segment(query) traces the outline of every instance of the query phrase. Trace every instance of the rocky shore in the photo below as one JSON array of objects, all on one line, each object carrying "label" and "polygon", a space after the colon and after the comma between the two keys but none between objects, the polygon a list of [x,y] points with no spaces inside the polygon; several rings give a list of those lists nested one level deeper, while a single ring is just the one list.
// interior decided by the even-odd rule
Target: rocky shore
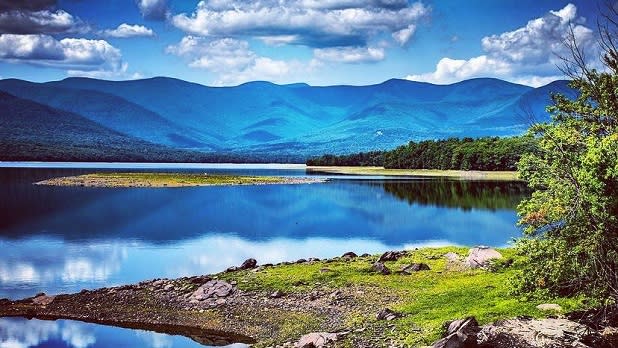
[{"label": "rocky shore", "polygon": [[[392,251],[376,256],[348,253],[336,258],[323,260],[311,259],[272,265],[259,265],[253,258],[220,274],[168,279],[155,279],[132,285],[86,290],[73,294],[50,296],[43,294],[21,300],[0,299],[0,316],[18,316],[43,319],[69,319],[183,335],[205,345],[224,345],[232,343],[244,343],[259,347],[396,347],[431,345],[436,347],[617,347],[614,317],[602,327],[572,321],[559,304],[545,303],[530,307],[540,318],[516,317],[507,311],[497,316],[503,320],[489,322],[482,326],[471,316],[478,312],[486,321],[487,315],[473,307],[455,313],[469,313],[470,317],[430,320],[423,324],[424,313],[417,313],[416,302],[425,301],[422,288],[430,286],[431,297],[452,296],[447,288],[445,294],[435,281],[457,280],[459,276],[474,277],[490,277],[510,262],[494,249],[482,247],[472,249],[466,254],[443,250]],[[445,299],[456,309],[458,298]],[[441,303],[436,299],[432,301],[437,307]],[[467,306],[485,305],[479,302]],[[522,308],[529,304],[514,304]]]}]

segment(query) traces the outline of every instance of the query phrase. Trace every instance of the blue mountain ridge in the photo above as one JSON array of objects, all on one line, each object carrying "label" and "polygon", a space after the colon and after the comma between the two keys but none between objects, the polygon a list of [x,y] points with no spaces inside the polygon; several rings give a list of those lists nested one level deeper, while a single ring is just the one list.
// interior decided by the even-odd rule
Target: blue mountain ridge
[{"label": "blue mountain ridge", "polygon": [[[523,134],[532,121],[541,122],[550,119],[544,108],[550,104],[550,94],[558,92],[573,97],[576,93],[567,86],[567,81],[556,81],[542,87],[536,88],[488,78],[472,79],[449,85],[439,85],[395,79],[368,86],[311,86],[302,83],[281,85],[261,81],[251,82],[232,87],[210,87],[171,78],[157,77],[148,79],[125,81],[109,81],[84,78],[74,78],[44,83],[35,83],[13,79],[0,80],[0,90],[24,100],[28,100],[76,115],[129,138],[175,149],[214,153],[244,154],[267,160],[281,158],[301,160],[307,157],[329,153],[342,154],[370,150],[389,149],[414,140],[454,137],[507,136]],[[15,117],[9,112],[0,110],[0,119]],[[32,141],[37,142],[37,134],[31,134]],[[0,137],[0,144],[9,141]],[[89,135],[85,133],[81,136],[86,140]],[[15,127],[16,132],[25,128]]]}]

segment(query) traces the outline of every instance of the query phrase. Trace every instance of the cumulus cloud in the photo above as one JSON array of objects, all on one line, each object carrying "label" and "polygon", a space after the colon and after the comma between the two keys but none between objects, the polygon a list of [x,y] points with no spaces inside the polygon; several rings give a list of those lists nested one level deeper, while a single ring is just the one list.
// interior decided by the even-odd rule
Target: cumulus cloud
[{"label": "cumulus cloud", "polygon": [[428,15],[431,10],[420,2],[410,4],[404,0],[269,0],[251,2],[240,0],[229,1],[215,0],[199,1],[195,11],[191,14],[178,14],[171,18],[172,25],[192,35],[222,37],[263,37],[271,41],[291,44],[304,45],[315,48],[346,46],[356,47],[367,46],[370,40],[384,33],[391,34],[399,44],[405,44],[413,35],[416,24]]},{"label": "cumulus cloud", "polygon": [[314,49],[314,58],[324,61],[347,63],[358,63],[377,62],[383,60],[385,57],[385,53],[383,48],[361,47],[338,47],[334,48]]},{"label": "cumulus cloud", "polygon": [[137,4],[143,17],[146,19],[155,20],[165,20],[169,13],[168,5],[167,0],[137,0]]},{"label": "cumulus cloud", "polygon": [[4,12],[0,12],[0,33],[21,34],[30,34],[47,33],[52,34],[57,33],[87,31],[88,29],[86,25],[82,23],[79,19],[62,10],[50,11],[52,10],[29,11],[15,10]]},{"label": "cumulus cloud", "polygon": [[140,25],[132,25],[124,23],[118,26],[117,28],[113,29],[104,30],[103,35],[111,37],[119,38],[140,37],[149,37],[154,36],[153,30],[144,26]]},{"label": "cumulus cloud", "polygon": [[167,53],[176,55],[189,60],[189,66],[208,70],[216,74],[218,78],[215,82],[216,85],[230,85],[254,80],[283,81],[292,73],[302,68],[302,64],[295,61],[289,61],[277,60],[266,57],[260,56],[251,50],[247,41],[230,38],[212,40],[202,37],[186,36],[177,45],[171,45],[166,48]]},{"label": "cumulus cloud", "polygon": [[556,66],[561,63],[559,56],[567,56],[563,42],[570,34],[570,25],[574,24],[573,31],[576,39],[584,48],[592,49],[594,44],[593,30],[581,24],[585,21],[577,15],[577,9],[575,5],[569,4],[557,11],[551,11],[542,17],[531,20],[525,26],[512,31],[486,37],[481,40],[482,47],[485,54],[468,59],[460,59],[442,58],[437,64],[434,72],[416,75],[409,75],[406,79],[436,83],[450,83],[474,77],[496,77],[533,86],[539,86],[560,78]]},{"label": "cumulus cloud", "polygon": [[80,38],[68,38],[57,40],[51,36],[40,34],[25,35],[3,34],[0,37],[0,60],[12,63],[25,63],[35,65],[69,69],[70,75],[109,77],[125,77],[128,65],[122,61],[121,51],[104,40],[92,40]]}]

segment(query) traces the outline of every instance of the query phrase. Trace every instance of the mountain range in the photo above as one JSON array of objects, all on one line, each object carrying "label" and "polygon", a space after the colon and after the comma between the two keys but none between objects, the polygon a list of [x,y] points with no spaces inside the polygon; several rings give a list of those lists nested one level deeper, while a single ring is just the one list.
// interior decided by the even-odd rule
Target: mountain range
[{"label": "mountain range", "polygon": [[59,81],[36,83],[13,79],[0,80],[0,160],[237,161],[303,161],[308,157],[326,153],[343,154],[364,151],[390,149],[414,140],[456,137],[507,136],[522,134],[532,123],[550,120],[544,108],[550,104],[550,93],[561,93],[573,98],[577,94],[567,86],[567,81],[556,81],[537,89],[496,79],[472,79],[449,85],[438,85],[395,79],[369,86],[334,86],[318,87],[302,84],[278,85],[266,82],[252,82],[233,87],[209,87],[171,78],[158,77],[149,79],[125,81],[110,81],[82,78],[70,78]]}]

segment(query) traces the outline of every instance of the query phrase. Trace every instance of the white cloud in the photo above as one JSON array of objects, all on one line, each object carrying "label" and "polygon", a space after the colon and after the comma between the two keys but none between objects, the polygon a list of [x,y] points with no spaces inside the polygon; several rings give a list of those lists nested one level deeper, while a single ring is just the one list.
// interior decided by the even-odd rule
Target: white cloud
[{"label": "white cloud", "polygon": [[277,82],[287,82],[291,74],[305,68],[300,62],[277,60],[260,56],[251,50],[247,41],[228,38],[220,39],[211,41],[203,37],[185,36],[178,44],[168,46],[165,52],[189,59],[189,67],[209,70],[217,75],[216,85],[231,85],[256,80],[265,80]]},{"label": "white cloud", "polygon": [[141,37],[149,37],[154,36],[153,30],[144,26],[140,25],[133,25],[122,23],[117,28],[113,29],[103,30],[103,35],[118,38]]},{"label": "white cloud", "polygon": [[[465,60],[443,58],[437,63],[435,72],[407,76],[406,79],[436,83],[451,83],[466,79],[477,77],[496,77],[519,83],[535,86],[539,86],[560,78],[557,67],[561,62],[560,57],[568,54],[563,43],[570,33],[569,24],[574,23],[583,23],[583,18],[577,17],[577,8],[571,4],[567,4],[563,9],[556,11],[551,11],[542,17],[531,20],[525,26],[510,32],[484,37],[481,41],[482,47],[485,54]],[[574,35],[583,48],[592,49],[594,42],[593,31],[582,24],[574,24]]]},{"label": "white cloud", "polygon": [[59,41],[48,35],[39,34],[27,35],[1,34],[0,39],[0,60],[12,63],[22,63],[68,69],[70,75],[75,76],[107,77],[126,78],[128,65],[123,61],[121,51],[104,40],[92,40],[80,38],[66,38]]},{"label": "white cloud", "polygon": [[81,21],[70,14],[62,10],[53,11],[47,10],[33,11],[11,10],[13,11],[0,12],[0,33],[21,34],[57,33],[68,32],[81,32],[89,30]]},{"label": "white cloud", "polygon": [[383,48],[362,47],[337,47],[333,48],[314,49],[314,58],[324,61],[346,63],[356,63],[377,62],[383,60],[385,57],[385,53]]},{"label": "white cloud", "polygon": [[366,0],[331,0],[327,1],[307,0],[268,0],[251,2],[238,0],[234,1],[209,0],[199,2],[193,14],[179,14],[172,17],[172,24],[191,35],[227,37],[283,38],[283,42],[290,44],[298,44],[316,48],[344,46],[366,46],[370,40],[383,33],[391,33],[399,43],[406,43],[414,32],[415,25],[423,18],[429,15],[430,9],[418,1],[409,5],[407,1],[395,0],[370,1]]},{"label": "white cloud", "polygon": [[167,0],[137,0],[137,4],[143,17],[147,19],[156,20],[162,20],[166,19],[169,14],[169,8],[168,10]]}]

